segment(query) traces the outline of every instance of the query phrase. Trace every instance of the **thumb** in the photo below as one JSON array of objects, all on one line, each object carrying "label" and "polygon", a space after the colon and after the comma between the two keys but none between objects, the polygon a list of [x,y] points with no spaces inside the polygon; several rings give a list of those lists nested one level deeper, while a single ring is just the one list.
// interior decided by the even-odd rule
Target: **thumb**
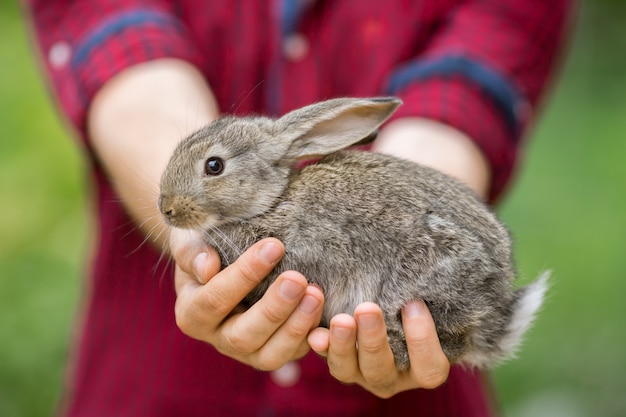
[{"label": "thumb", "polygon": [[194,275],[200,284],[205,284],[221,270],[221,261],[216,251],[211,247],[207,247],[205,251],[197,253],[193,261],[193,267]]},{"label": "thumb", "polygon": [[219,257],[215,250],[207,245],[204,240],[201,233],[194,231],[175,228],[171,228],[169,239],[169,250],[176,263],[178,268],[190,276],[194,277],[200,284],[204,284],[214,275],[219,271],[221,264]]}]

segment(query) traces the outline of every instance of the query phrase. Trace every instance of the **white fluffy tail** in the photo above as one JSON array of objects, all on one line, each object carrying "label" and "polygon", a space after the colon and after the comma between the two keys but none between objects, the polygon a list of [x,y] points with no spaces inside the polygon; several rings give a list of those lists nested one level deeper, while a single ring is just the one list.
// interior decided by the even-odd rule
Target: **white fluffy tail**
[{"label": "white fluffy tail", "polygon": [[544,271],[536,281],[519,290],[523,293],[517,302],[510,322],[507,328],[507,332],[500,343],[500,348],[503,353],[513,356],[517,347],[520,345],[523,335],[531,325],[542,304],[548,288],[548,280],[550,276],[550,271]]},{"label": "white fluffy tail", "polygon": [[543,302],[545,294],[548,288],[548,280],[551,272],[546,271],[534,282],[522,288],[517,289],[516,292],[519,296],[515,303],[511,317],[509,322],[504,329],[504,334],[498,342],[496,347],[485,348],[484,350],[478,349],[467,353],[458,361],[464,365],[481,369],[488,369],[507,359],[514,357],[517,349],[521,343],[524,334],[531,325]]}]

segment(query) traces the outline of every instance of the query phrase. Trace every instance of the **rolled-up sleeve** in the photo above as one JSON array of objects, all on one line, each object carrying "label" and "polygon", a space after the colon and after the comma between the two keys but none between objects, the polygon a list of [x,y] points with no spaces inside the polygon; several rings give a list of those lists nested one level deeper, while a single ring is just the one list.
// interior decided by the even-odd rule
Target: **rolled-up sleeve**
[{"label": "rolled-up sleeve", "polygon": [[201,55],[192,41],[186,28],[166,2],[152,1],[130,1],[120,2],[100,1],[80,2],[64,0],[29,0],[24,3],[26,14],[31,20],[35,39],[40,51],[41,61],[47,72],[56,96],[64,113],[81,134],[85,137],[87,109],[94,95],[108,80],[123,69],[142,62],[166,57],[182,59],[201,66]]},{"label": "rolled-up sleeve", "polygon": [[520,142],[534,119],[535,111],[546,89],[551,74],[559,61],[563,44],[570,29],[572,2],[568,0],[543,1],[539,0],[485,0],[465,2],[451,10],[425,50],[393,71],[387,83],[387,93],[401,97],[405,103],[393,118],[413,116],[429,118],[443,122],[464,132],[478,144],[490,163],[493,177],[491,193],[492,199],[500,194],[510,179],[517,157]]}]

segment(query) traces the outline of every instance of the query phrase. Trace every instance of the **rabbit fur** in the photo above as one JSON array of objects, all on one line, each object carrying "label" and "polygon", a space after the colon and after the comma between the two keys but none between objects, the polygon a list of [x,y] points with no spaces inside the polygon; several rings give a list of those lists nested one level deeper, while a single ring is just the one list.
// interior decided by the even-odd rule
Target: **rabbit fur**
[{"label": "rabbit fur", "polygon": [[[276,120],[264,117],[223,117],[194,133],[177,146],[162,177],[159,209],[170,226],[202,231],[208,244],[218,247],[224,268],[257,240],[271,236],[282,240],[287,252],[271,274],[244,299],[246,306],[255,303],[283,270],[297,270],[322,289],[326,297],[321,325],[327,327],[332,316],[341,313],[352,314],[358,304],[371,300],[383,310],[389,341],[398,369],[408,369],[409,360],[399,311],[409,300],[424,299],[434,319],[442,348],[450,361],[485,369],[512,355],[540,306],[546,289],[546,274],[529,286],[514,289],[515,275],[509,233],[482,201],[465,185],[435,170],[392,156],[345,149],[374,132],[402,102],[395,98],[350,99],[341,97],[297,109]],[[293,168],[298,159],[325,156],[318,162],[298,170]]]}]

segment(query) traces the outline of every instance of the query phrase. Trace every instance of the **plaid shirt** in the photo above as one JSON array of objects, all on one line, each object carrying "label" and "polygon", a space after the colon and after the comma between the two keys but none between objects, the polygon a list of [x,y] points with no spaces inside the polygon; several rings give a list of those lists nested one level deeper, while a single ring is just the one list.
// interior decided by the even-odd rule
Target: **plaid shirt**
[{"label": "plaid shirt", "polygon": [[[405,102],[392,118],[423,117],[442,121],[467,133],[484,152],[493,170],[492,199],[501,194],[511,176],[522,137],[530,124],[557,58],[571,7],[569,0],[326,1],[306,0],[221,0],[206,2],[195,0],[29,0],[25,11],[32,20],[45,68],[62,109],[88,144],[86,112],[94,93],[116,73],[136,63],[170,56],[191,62],[205,74],[223,112],[242,114],[253,112],[274,115],[330,97],[396,95]],[[135,232],[100,168],[95,167],[100,233],[85,321],[76,352],[74,372],[68,389],[67,416],[158,416],[244,415],[487,416],[489,407],[481,375],[453,367],[448,383],[437,389],[408,391],[383,401],[354,386],[345,386],[330,377],[323,361],[312,354],[274,374],[260,372],[218,355],[211,347],[181,335],[173,318],[174,290],[158,278],[172,273],[162,266],[151,276],[160,256],[142,243],[143,237]]]}]

